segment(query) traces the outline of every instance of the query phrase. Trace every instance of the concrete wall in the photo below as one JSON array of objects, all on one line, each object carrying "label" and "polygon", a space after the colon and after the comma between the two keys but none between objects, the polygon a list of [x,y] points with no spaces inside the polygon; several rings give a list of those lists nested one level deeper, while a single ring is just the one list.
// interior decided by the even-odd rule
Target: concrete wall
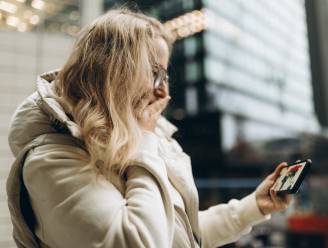
[{"label": "concrete wall", "polygon": [[16,247],[12,239],[12,228],[6,198],[6,181],[13,158],[7,142],[7,135],[10,119],[18,104],[27,96],[35,90],[36,77],[39,73],[62,66],[70,51],[73,39],[70,37],[59,34],[24,33],[0,31],[0,126],[0,248],[5,248]]}]

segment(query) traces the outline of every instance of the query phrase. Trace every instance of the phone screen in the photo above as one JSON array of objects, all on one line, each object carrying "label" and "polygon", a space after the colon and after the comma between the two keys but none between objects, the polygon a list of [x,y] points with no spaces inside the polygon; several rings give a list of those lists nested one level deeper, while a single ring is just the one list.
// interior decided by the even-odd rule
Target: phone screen
[{"label": "phone screen", "polygon": [[305,175],[310,164],[310,160],[306,160],[298,163],[293,164],[286,167],[281,170],[280,175],[276,181],[274,186],[274,190],[276,191],[290,193],[295,193],[298,189]]}]

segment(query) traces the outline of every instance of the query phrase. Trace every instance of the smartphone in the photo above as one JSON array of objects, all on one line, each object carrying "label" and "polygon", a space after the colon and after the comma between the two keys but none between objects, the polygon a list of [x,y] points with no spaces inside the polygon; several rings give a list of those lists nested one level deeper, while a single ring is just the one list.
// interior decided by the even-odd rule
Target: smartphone
[{"label": "smartphone", "polygon": [[274,191],[276,191],[278,196],[279,195],[289,194],[293,194],[297,193],[302,183],[312,164],[312,161],[309,159],[305,159],[307,160],[300,161],[289,165],[283,169],[281,170],[280,175],[277,179],[273,187],[274,187]]}]

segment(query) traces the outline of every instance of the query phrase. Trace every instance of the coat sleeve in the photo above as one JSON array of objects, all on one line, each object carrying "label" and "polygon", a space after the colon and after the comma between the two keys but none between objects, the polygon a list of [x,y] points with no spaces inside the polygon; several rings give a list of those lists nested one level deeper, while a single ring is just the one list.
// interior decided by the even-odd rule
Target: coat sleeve
[{"label": "coat sleeve", "polygon": [[200,211],[198,213],[203,248],[213,248],[237,241],[242,236],[250,232],[253,225],[257,224],[272,217],[269,215],[263,216],[259,209],[258,209],[255,197],[255,192],[254,192],[240,200],[234,199],[230,200],[227,204],[220,204],[210,207],[206,210]]},{"label": "coat sleeve", "polygon": [[109,181],[102,177],[96,180],[93,172],[83,166],[87,163],[79,158],[85,153],[80,148],[69,146],[47,145],[39,147],[30,154],[25,162],[23,174],[25,184],[30,196],[32,207],[38,219],[39,226],[36,230],[37,235],[50,247],[166,247],[172,247],[174,224],[174,209],[167,191],[167,178],[165,164],[157,154],[157,136],[147,131],[144,135],[139,155],[134,164],[128,167],[125,195],[121,194]]}]

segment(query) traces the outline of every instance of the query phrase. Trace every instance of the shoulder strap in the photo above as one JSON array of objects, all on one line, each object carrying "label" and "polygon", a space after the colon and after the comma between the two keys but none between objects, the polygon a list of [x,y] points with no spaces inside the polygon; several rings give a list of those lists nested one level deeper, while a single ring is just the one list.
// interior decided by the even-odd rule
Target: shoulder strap
[{"label": "shoulder strap", "polygon": [[13,238],[18,248],[32,248],[41,247],[40,242],[34,232],[35,218],[29,199],[27,191],[23,181],[22,172],[25,160],[27,155],[30,150],[41,145],[59,143],[83,146],[82,142],[71,136],[66,134],[54,133],[42,134],[34,139],[23,148],[19,153],[11,167],[6,184],[9,211],[10,213],[13,226]]}]

